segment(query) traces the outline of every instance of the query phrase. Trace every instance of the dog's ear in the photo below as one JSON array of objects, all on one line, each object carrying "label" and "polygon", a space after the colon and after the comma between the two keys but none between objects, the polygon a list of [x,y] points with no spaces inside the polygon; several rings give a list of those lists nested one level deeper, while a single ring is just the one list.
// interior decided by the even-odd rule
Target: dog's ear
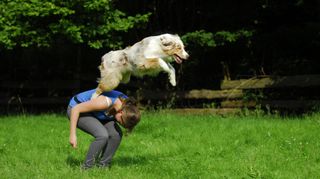
[{"label": "dog's ear", "polygon": [[162,36],[161,38],[160,36],[161,45],[163,50],[165,51],[172,50],[174,48],[175,44],[174,40],[171,38],[166,36]]}]

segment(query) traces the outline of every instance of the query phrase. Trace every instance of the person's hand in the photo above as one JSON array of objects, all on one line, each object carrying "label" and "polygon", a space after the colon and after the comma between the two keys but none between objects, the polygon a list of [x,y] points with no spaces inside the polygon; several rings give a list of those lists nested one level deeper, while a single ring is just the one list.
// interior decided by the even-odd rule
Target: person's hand
[{"label": "person's hand", "polygon": [[70,141],[69,141],[71,146],[74,148],[78,147],[77,146],[77,137],[75,135],[71,135],[70,137]]}]

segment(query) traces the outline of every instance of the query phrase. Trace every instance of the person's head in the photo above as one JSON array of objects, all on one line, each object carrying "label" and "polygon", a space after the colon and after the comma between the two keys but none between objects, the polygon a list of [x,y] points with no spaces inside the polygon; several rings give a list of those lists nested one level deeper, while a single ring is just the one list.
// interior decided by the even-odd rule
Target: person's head
[{"label": "person's head", "polygon": [[141,114],[138,107],[137,106],[136,101],[132,98],[128,98],[124,99],[121,99],[122,103],[122,107],[115,115],[116,120],[125,128],[126,128],[127,132],[131,132],[135,126],[139,123],[141,116]]}]

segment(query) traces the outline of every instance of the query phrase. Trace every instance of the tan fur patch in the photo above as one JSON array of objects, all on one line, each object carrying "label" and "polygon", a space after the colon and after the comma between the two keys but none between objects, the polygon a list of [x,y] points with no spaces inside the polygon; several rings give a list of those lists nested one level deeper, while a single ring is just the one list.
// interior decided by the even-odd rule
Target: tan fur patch
[{"label": "tan fur patch", "polygon": [[140,66],[140,69],[142,70],[149,69],[147,70],[151,69],[155,69],[160,68],[159,62],[158,59],[148,59],[145,63]]},{"label": "tan fur patch", "polygon": [[96,94],[98,94],[98,95],[102,93],[103,91],[103,86],[100,84],[99,84],[97,89],[96,90]]}]

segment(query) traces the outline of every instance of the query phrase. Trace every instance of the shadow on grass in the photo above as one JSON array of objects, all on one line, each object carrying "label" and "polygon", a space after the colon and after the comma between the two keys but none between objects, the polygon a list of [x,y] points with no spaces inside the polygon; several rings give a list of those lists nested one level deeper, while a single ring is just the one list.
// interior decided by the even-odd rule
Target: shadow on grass
[{"label": "shadow on grass", "polygon": [[[144,156],[138,155],[136,156],[120,156],[113,159],[112,164],[115,165],[121,166],[123,167],[135,165],[144,165],[149,163],[156,162],[156,161],[158,157],[148,155]],[[81,166],[83,161],[79,159],[72,156],[68,156],[66,160],[65,160],[68,165],[73,168],[77,168],[77,167]]]},{"label": "shadow on grass", "polygon": [[158,159],[154,156],[146,155],[138,155],[136,156],[121,156],[117,157],[114,159],[113,164],[120,166],[126,167],[124,166],[139,165],[143,165],[154,162]]},{"label": "shadow on grass", "polygon": [[81,165],[83,161],[72,156],[68,156],[66,160],[66,162],[69,166],[73,168],[77,168],[77,167],[81,166]]}]

